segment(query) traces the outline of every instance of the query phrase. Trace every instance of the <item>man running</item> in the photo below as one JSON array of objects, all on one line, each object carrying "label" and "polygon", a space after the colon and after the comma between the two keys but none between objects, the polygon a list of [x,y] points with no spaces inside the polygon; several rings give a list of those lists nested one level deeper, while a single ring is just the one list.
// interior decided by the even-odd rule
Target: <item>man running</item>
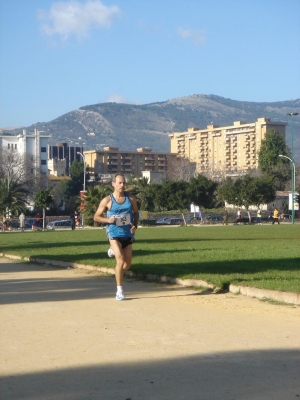
[{"label": "man running", "polygon": [[[123,271],[130,269],[132,258],[132,244],[134,240],[134,235],[137,227],[139,216],[138,208],[135,196],[128,194],[125,190],[125,179],[124,175],[118,173],[113,177],[112,184],[115,191],[103,199],[102,199],[94,216],[94,222],[106,223],[106,229],[108,238],[116,259],[115,275],[117,286],[116,300],[124,300],[125,298],[122,287],[123,275]],[[106,217],[101,216],[106,212]]]}]

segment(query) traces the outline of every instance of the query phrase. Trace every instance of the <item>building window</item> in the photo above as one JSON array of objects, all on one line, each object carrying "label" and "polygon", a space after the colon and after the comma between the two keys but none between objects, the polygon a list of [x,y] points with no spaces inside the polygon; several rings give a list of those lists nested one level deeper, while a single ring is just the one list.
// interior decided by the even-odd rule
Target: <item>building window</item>
[{"label": "building window", "polygon": [[41,147],[41,152],[43,152],[41,153],[46,152],[46,147]]},{"label": "building window", "polygon": [[17,149],[17,144],[15,144],[15,149]]},{"label": "building window", "polygon": [[10,143],[8,143],[8,149],[10,149]]},{"label": "building window", "polygon": [[46,165],[47,164],[47,160],[41,160],[41,165]]}]

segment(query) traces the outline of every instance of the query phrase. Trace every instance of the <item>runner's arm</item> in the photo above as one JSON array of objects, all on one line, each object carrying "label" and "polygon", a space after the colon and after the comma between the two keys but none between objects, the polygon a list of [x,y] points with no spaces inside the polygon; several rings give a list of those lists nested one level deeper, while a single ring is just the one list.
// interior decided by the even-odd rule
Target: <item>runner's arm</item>
[{"label": "runner's arm", "polygon": [[[137,203],[135,196],[132,196],[131,194],[130,199],[132,205],[133,215],[132,229],[137,229],[137,227],[139,219],[139,213]],[[132,233],[134,233],[133,231]]]},{"label": "runner's arm", "polygon": [[97,210],[95,214],[94,215],[94,221],[100,223],[106,223],[111,224],[115,222],[115,217],[113,216],[109,218],[101,216],[105,213],[106,213],[109,208],[110,203],[111,201],[110,196],[107,196],[101,201]]}]

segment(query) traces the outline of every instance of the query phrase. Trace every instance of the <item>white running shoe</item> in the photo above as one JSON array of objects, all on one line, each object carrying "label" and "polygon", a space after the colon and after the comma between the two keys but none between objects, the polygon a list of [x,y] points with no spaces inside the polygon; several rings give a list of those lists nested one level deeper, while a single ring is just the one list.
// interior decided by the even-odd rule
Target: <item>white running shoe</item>
[{"label": "white running shoe", "polygon": [[123,292],[119,293],[117,291],[116,296],[116,300],[120,301],[125,300],[125,297]]},{"label": "white running shoe", "polygon": [[111,247],[107,250],[109,251],[107,252],[109,257],[114,257],[114,253],[112,248]]}]

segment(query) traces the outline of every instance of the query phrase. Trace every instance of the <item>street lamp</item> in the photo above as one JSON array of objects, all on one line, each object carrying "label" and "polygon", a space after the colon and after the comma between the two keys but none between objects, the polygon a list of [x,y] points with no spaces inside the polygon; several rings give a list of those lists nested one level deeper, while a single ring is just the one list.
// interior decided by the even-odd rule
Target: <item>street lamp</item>
[{"label": "street lamp", "polygon": [[85,192],[86,183],[85,178],[86,180],[86,164],[84,155],[80,152],[77,152],[77,154],[78,154],[82,157],[84,165],[84,178],[83,189]]},{"label": "street lamp", "polygon": [[294,161],[290,158],[286,156],[282,155],[279,155],[280,158],[285,158],[289,160],[292,164],[292,224],[294,224],[295,217],[294,202],[295,184],[295,165]]},{"label": "street lamp", "polygon": [[[292,117],[292,155],[291,153],[292,158],[291,163],[292,161],[293,167],[292,182],[292,223],[294,223],[295,212],[294,211],[294,201],[295,183],[295,172],[294,153],[294,120]],[[292,116],[296,116],[300,113],[296,112],[291,112],[286,114],[288,115],[286,116],[294,117]]]},{"label": "street lamp", "polygon": [[[77,152],[77,154],[78,154],[82,157],[84,165],[84,176],[83,191],[85,195],[86,181],[86,164],[84,155],[80,152]],[[84,216],[82,213],[82,226],[84,226]]]}]

